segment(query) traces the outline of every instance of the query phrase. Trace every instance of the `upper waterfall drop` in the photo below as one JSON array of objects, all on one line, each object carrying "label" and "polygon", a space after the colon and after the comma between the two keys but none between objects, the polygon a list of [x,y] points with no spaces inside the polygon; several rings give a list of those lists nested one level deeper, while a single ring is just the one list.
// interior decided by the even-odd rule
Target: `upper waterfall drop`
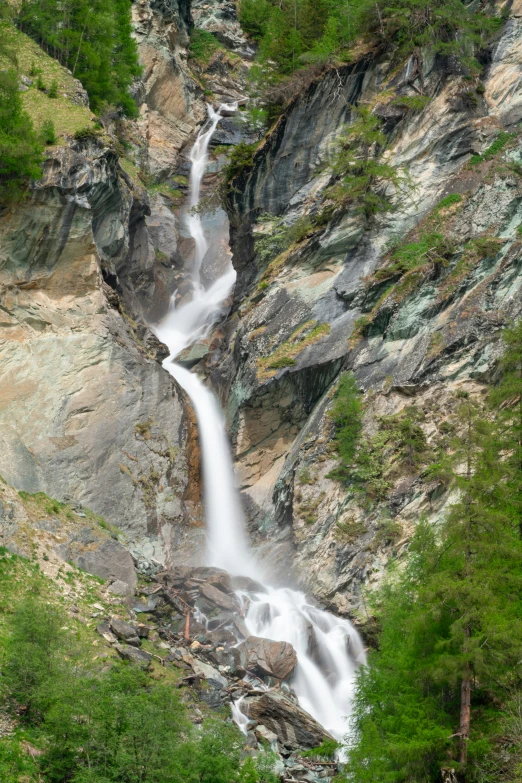
[{"label": "upper waterfall drop", "polygon": [[[191,300],[176,308],[174,293],[168,314],[153,330],[171,352],[163,365],[188,394],[194,406],[198,423],[202,457],[207,534],[207,558],[210,565],[222,568],[235,575],[245,575],[264,582],[261,568],[249,550],[239,495],[235,483],[232,458],[223,415],[215,397],[197,376],[173,361],[182,350],[207,336],[221,312],[222,305],[233,289],[236,275],[230,260],[223,273],[205,289],[201,282],[201,270],[208,248],[200,215],[197,211],[209,144],[223,111],[234,108],[225,104],[216,112],[209,107],[209,125],[202,128],[190,154],[192,165],[187,226],[195,244],[195,254],[192,272],[193,293]],[[301,705],[335,737],[340,740],[347,731],[345,717],[349,715],[356,667],[366,659],[360,636],[348,620],[337,618],[313,605],[302,592],[266,585],[263,592],[245,595],[238,591],[238,597],[244,603],[246,628],[252,635],[291,643],[296,651],[298,662],[291,683]],[[232,710],[236,721],[244,731],[248,722],[238,701]]]}]

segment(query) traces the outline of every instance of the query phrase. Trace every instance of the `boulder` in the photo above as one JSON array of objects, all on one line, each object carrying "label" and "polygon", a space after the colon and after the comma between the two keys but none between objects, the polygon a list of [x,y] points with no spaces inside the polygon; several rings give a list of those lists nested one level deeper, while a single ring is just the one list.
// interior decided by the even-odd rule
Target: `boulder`
[{"label": "boulder", "polygon": [[[137,577],[133,560],[128,550],[121,543],[111,538],[102,541],[97,548],[80,552],[73,542],[68,546],[69,552],[69,558],[78,568],[105,579],[113,578],[128,585],[130,594],[134,591],[137,581]],[[85,545],[85,541],[77,542]]]},{"label": "boulder", "polygon": [[234,576],[230,578],[231,586],[235,589],[239,590],[243,590],[247,592],[258,593],[266,593],[267,591],[265,587],[260,583],[253,579],[249,577],[243,576]]},{"label": "boulder", "polygon": [[135,628],[128,623],[113,617],[110,622],[110,627],[112,631],[118,638],[135,647],[139,647],[141,645],[141,641]]},{"label": "boulder", "polygon": [[219,671],[209,664],[203,662],[188,653],[183,656],[183,661],[189,664],[196,675],[206,680],[212,680],[218,683],[223,687],[228,685],[227,679],[219,673]]},{"label": "boulder", "polygon": [[296,703],[280,692],[272,690],[261,695],[247,696],[242,703],[242,709],[249,717],[277,736],[279,743],[289,749],[294,750],[301,748],[311,748],[319,746],[323,741],[332,738],[318,722]]},{"label": "boulder", "polygon": [[286,679],[293,671],[297,663],[297,658],[294,648],[290,643],[275,641],[253,636],[249,637],[237,647],[240,653],[242,666],[249,672],[262,676],[270,676],[280,679]]},{"label": "boulder", "polygon": [[147,669],[152,659],[151,655],[145,651],[132,646],[124,645],[115,645],[115,649],[116,649],[121,658]]},{"label": "boulder", "polygon": [[199,586],[200,593],[210,602],[222,608],[232,611],[238,611],[240,607],[236,597],[225,593],[221,590],[206,582]]},{"label": "boulder", "polygon": [[121,580],[117,579],[108,587],[108,592],[114,595],[123,596],[132,595],[134,591],[132,587],[127,583]]}]

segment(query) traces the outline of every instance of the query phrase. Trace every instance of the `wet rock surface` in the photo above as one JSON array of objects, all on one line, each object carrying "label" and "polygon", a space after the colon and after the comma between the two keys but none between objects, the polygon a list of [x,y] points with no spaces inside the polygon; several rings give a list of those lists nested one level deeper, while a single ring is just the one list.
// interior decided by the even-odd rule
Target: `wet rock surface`
[{"label": "wet rock surface", "polygon": [[297,663],[297,657],[293,646],[286,642],[276,642],[252,636],[248,636],[238,647],[241,662],[246,670],[260,676],[269,676],[279,679],[285,679],[291,675]]},{"label": "wet rock surface", "polygon": [[246,697],[243,703],[246,712],[250,718],[258,722],[276,735],[280,744],[287,749],[294,750],[301,748],[317,748],[325,739],[331,739],[330,735],[304,710],[286,695],[276,691],[272,691],[259,695]]}]

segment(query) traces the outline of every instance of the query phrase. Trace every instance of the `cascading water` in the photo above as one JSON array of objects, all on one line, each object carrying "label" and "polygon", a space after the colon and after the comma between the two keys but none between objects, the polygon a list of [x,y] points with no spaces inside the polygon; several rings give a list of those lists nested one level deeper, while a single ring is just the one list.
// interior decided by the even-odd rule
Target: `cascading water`
[{"label": "cascading water", "polygon": [[[193,403],[198,423],[202,455],[209,564],[237,575],[246,575],[263,582],[262,571],[249,551],[242,512],[236,487],[224,418],[214,396],[197,376],[173,361],[182,350],[207,336],[234,284],[236,275],[230,262],[222,275],[206,289],[201,285],[200,272],[208,247],[200,216],[194,208],[198,205],[209,143],[224,110],[230,111],[233,107],[224,105],[216,112],[209,107],[209,124],[202,128],[191,152],[192,169],[187,227],[195,243],[195,258],[192,272],[193,292],[192,299],[176,309],[174,295],[168,315],[154,328],[158,337],[171,351],[163,365],[185,390]],[[292,643],[299,659],[291,683],[301,705],[337,739],[347,732],[346,718],[349,714],[356,667],[366,659],[360,637],[349,621],[337,618],[311,604],[301,591],[266,586],[266,592],[249,595],[245,622],[252,635]],[[241,710],[241,698],[233,707],[233,717],[244,732],[249,720]],[[244,601],[244,593],[237,596]]]}]

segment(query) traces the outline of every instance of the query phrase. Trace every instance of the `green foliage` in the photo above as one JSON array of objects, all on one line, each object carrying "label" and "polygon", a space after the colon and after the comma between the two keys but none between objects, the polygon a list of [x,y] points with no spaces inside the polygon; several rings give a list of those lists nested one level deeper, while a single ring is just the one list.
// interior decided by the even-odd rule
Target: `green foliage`
[{"label": "green foliage", "polygon": [[58,98],[58,85],[55,79],[53,81],[48,91],[48,97],[52,99],[54,99]]},{"label": "green foliage", "polygon": [[[480,69],[472,54],[482,46],[503,21],[488,14],[482,5],[479,10],[458,0],[388,0],[376,4],[373,0],[258,0],[241,0],[239,7],[239,20],[245,32],[259,43],[259,57],[265,68],[279,76],[290,74],[311,63],[324,63],[338,59],[350,59],[349,50],[360,38],[391,52],[393,59],[406,58],[421,46],[443,55],[456,57],[472,72]],[[412,99],[411,108],[422,108],[421,100]],[[407,99],[401,102],[407,106]]]},{"label": "green foliage", "polygon": [[456,194],[451,194],[442,199],[437,205],[436,210],[440,210],[462,202],[463,198],[462,194],[454,193]]},{"label": "green foliage", "polygon": [[268,363],[267,367],[271,369],[279,369],[296,365],[296,360],[291,357],[287,356],[280,356],[275,358]]},{"label": "green foliage", "polygon": [[308,758],[331,760],[335,758],[336,754],[341,747],[340,743],[332,739],[325,739],[318,747],[310,749],[301,753],[301,756]]},{"label": "green foliage", "polygon": [[224,177],[225,183],[230,184],[233,179],[238,175],[252,168],[254,164],[254,156],[257,146],[256,144],[249,144],[242,142],[232,148],[229,153],[229,159],[227,164],[224,169]]},{"label": "green foliage", "polygon": [[[414,783],[439,783],[442,769],[453,768],[461,780],[488,783],[518,779],[505,774],[507,770],[516,771],[517,751],[511,752],[506,742],[501,751],[497,748],[500,712],[504,700],[511,704],[509,720],[502,724],[512,737],[521,738],[520,727],[519,696],[513,697],[522,686],[518,663],[522,654],[522,540],[515,474],[522,480],[522,465],[519,452],[511,459],[511,449],[517,449],[520,396],[521,327],[507,331],[503,379],[492,393],[492,408],[486,412],[468,396],[462,396],[457,413],[459,428],[451,440],[445,460],[450,463],[458,498],[438,528],[419,522],[404,569],[392,572],[385,586],[376,594],[374,610],[380,625],[378,649],[370,654],[369,666],[358,671],[353,726],[347,766],[347,780],[351,783]],[[514,400],[509,412],[499,412],[499,403]],[[470,714],[466,709],[467,693],[471,700]]]},{"label": "green foliage", "polygon": [[428,96],[420,95],[416,95],[412,96],[399,96],[395,98],[392,102],[394,105],[403,106],[413,111],[420,111],[429,103],[430,99]]},{"label": "green foliage", "polygon": [[[328,475],[357,490],[365,504],[384,499],[390,486],[390,480],[405,471],[419,470],[425,463],[429,455],[426,438],[420,424],[423,419],[422,411],[411,405],[395,416],[380,416],[378,431],[370,438],[361,439],[363,406],[353,376],[345,375],[342,380],[331,414],[336,424],[335,444],[341,463]],[[390,534],[391,530],[381,535],[382,543],[390,543],[395,536]],[[340,529],[339,535],[351,536],[351,529]]]},{"label": "green foliage", "polygon": [[335,426],[335,443],[341,462],[341,468],[347,471],[351,466],[354,460],[357,445],[361,436],[363,407],[361,394],[359,390],[354,376],[350,373],[345,373],[341,378],[331,410],[330,415]]},{"label": "green foliage", "polygon": [[383,161],[380,155],[386,146],[387,140],[381,128],[381,120],[365,107],[354,107],[355,119],[344,131],[338,139],[329,166],[337,182],[329,188],[328,194],[337,205],[354,207],[368,218],[378,213],[393,211],[396,207],[388,192],[391,187],[395,194],[406,189],[408,181],[406,176],[400,169]]},{"label": "green foliage", "polygon": [[[73,75],[80,80],[89,94],[91,107],[96,112],[108,105],[115,106],[129,116],[136,116],[137,110],[130,93],[130,88],[134,79],[140,72],[136,42],[132,36],[130,0],[47,0],[23,0],[18,4],[15,20],[16,24],[64,66],[70,69]],[[37,81],[37,88],[44,88]]]},{"label": "green foliage", "polygon": [[15,705],[39,753],[30,757],[23,753],[18,734],[7,742],[0,740],[0,771],[6,783],[19,783],[28,772],[42,783],[235,783],[275,783],[273,754],[261,753],[255,761],[242,762],[243,739],[236,726],[220,719],[206,720],[201,727],[194,727],[189,721],[178,691],[170,685],[158,682],[138,667],[118,662],[98,672],[91,667],[89,652],[69,629],[71,621],[59,606],[34,592],[19,601],[9,619],[10,635],[3,649],[2,682],[11,703]]},{"label": "green foliage", "polygon": [[388,279],[397,275],[402,276],[416,269],[423,267],[428,264],[433,267],[444,267],[455,250],[453,243],[439,231],[434,231],[421,234],[417,240],[401,246],[391,254],[390,264],[377,271],[374,276],[376,280]]},{"label": "green foliage", "polygon": [[42,123],[41,135],[43,142],[47,145],[54,145],[57,141],[57,137],[54,124],[52,120],[45,120],[43,124]]},{"label": "green foliage", "polygon": [[0,203],[9,203],[21,199],[30,181],[41,176],[41,165],[43,158],[43,146],[38,137],[27,114],[23,111],[19,88],[17,71],[13,68],[0,70]]},{"label": "green foliage", "polygon": [[79,141],[91,140],[95,140],[99,137],[99,133],[93,126],[87,126],[79,129],[74,133],[74,138]]},{"label": "green foliage", "polygon": [[190,58],[196,60],[202,65],[208,65],[214,53],[222,47],[214,34],[202,29],[192,28],[190,39],[189,54]]},{"label": "green foliage", "polygon": [[485,160],[487,161],[500,152],[515,135],[502,130],[491,145],[481,154],[476,154],[471,157],[470,162],[471,165],[476,165]]}]

